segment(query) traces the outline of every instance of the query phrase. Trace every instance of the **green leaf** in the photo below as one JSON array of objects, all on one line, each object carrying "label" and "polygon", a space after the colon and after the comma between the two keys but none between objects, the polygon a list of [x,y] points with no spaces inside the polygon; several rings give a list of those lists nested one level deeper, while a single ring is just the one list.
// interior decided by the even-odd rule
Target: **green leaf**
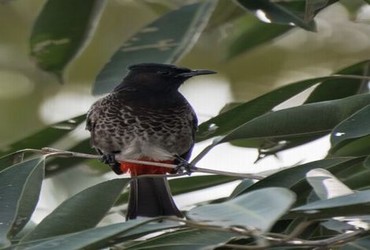
[{"label": "green leaf", "polygon": [[248,179],[243,180],[235,189],[234,189],[229,198],[234,198],[243,193],[244,191],[255,183],[254,180]]},{"label": "green leaf", "polygon": [[173,63],[177,62],[183,54],[187,52],[193,45],[206,25],[217,3],[215,0],[209,0],[204,2],[185,6],[177,10],[172,11],[162,16],[142,29],[134,35],[127,41],[123,45],[112,57],[109,63],[107,63],[97,76],[93,89],[93,94],[97,95],[106,93],[111,91],[120,83],[127,72],[126,68],[130,65],[144,62]]},{"label": "green leaf", "polygon": [[116,201],[119,195],[129,180],[127,179],[115,179],[113,180],[107,181],[88,188],[65,201],[39,223],[35,229],[22,239],[22,242],[34,240],[81,231],[96,226]]},{"label": "green leaf", "polygon": [[310,103],[331,100],[343,98],[359,93],[363,87],[365,81],[367,81],[366,79],[362,79],[348,78],[351,76],[358,76],[356,77],[366,76],[369,74],[370,64],[368,60],[360,62],[340,70],[333,75],[342,75],[344,78],[339,78],[329,79],[325,81],[325,84],[321,84],[315,88],[306,100],[305,103]]},{"label": "green leaf", "polygon": [[219,204],[215,204],[200,206],[190,210],[186,215],[192,220],[202,222],[212,225],[227,227],[239,225],[239,226],[257,228],[264,232],[268,232],[275,222],[288,210],[295,200],[295,194],[287,189],[283,188],[266,188],[250,192],[228,201]]},{"label": "green leaf", "polygon": [[[46,167],[45,172],[46,177],[50,177],[74,167],[87,159],[81,158],[70,157],[66,158],[61,158],[55,157],[57,158],[50,159]],[[94,154],[96,150],[93,150],[90,142],[90,138],[82,140],[75,145],[65,150],[69,151],[83,153]],[[107,167],[106,165],[107,169],[109,169],[108,165]],[[96,161],[100,161],[98,160],[96,159]]]},{"label": "green leaf", "polygon": [[[356,239],[352,241],[347,243],[339,249],[342,250],[366,250],[370,245],[370,236],[368,236],[360,239]],[[370,5],[370,0],[367,0],[369,3]]]},{"label": "green leaf", "polygon": [[338,216],[363,215],[369,215],[368,207],[370,204],[370,189],[365,191],[358,191],[353,194],[347,195],[325,200],[321,200],[317,201],[295,208],[290,211],[297,213],[301,216],[312,218],[328,218]]},{"label": "green leaf", "polygon": [[249,15],[245,15],[238,20],[234,24],[237,29],[236,33],[232,35],[232,37],[228,39],[229,42],[226,54],[226,58],[231,59],[256,47],[268,42],[272,42],[276,38],[284,34],[293,28],[285,25],[275,24],[269,24],[258,21],[256,18]]},{"label": "green leaf", "polygon": [[[305,6],[304,7],[305,11],[304,12],[304,20],[312,20],[314,17],[319,11],[332,4],[338,2],[338,0],[307,0],[305,1],[299,1],[298,4],[300,3]],[[290,1],[292,2],[284,2],[281,4],[286,6],[289,5],[294,4],[294,1]]]},{"label": "green leaf", "polygon": [[353,194],[354,192],[338,179],[328,171],[324,169],[319,168],[315,168],[306,173],[306,177],[308,182],[311,186],[318,197],[323,200],[345,195]]},{"label": "green leaf", "polygon": [[95,0],[86,1],[84,0],[48,0],[42,10],[34,24],[30,40],[31,55],[35,60],[38,66],[42,69],[50,72],[54,74],[61,80],[63,71],[67,65],[81,50],[95,28],[105,1]]},{"label": "green leaf", "polygon": [[6,150],[0,151],[0,155],[5,155],[13,153],[15,151],[28,148],[39,149],[46,147],[57,141],[63,137],[68,133],[75,128],[85,119],[86,115],[81,115],[76,117],[53,124],[39,131],[16,142],[8,146],[7,146]]},{"label": "green leaf", "polygon": [[239,234],[228,232],[223,232],[211,231],[196,229],[189,229],[185,230],[181,230],[164,234],[160,236],[150,239],[129,245],[124,248],[125,249],[133,250],[146,249],[176,250],[196,250],[213,249],[217,246],[228,241],[233,237],[237,237]]},{"label": "green leaf", "polygon": [[330,169],[336,166],[342,166],[342,164],[353,164],[353,162],[358,162],[359,160],[355,158],[346,158],[339,158],[325,159],[311,162],[307,163],[297,166],[284,169],[265,178],[257,182],[251,186],[246,188],[244,192],[248,191],[257,190],[262,188],[273,187],[281,187],[290,189],[291,188],[298,183],[304,180],[307,172],[313,169],[319,168]]},{"label": "green leaf", "polygon": [[334,149],[336,150],[331,150],[329,151],[330,155],[339,156],[363,156],[368,155],[370,151],[368,146],[370,142],[370,135],[369,135],[367,136],[366,136],[351,140],[348,140],[340,144],[338,144],[340,145]]},{"label": "green leaf", "polygon": [[[341,150],[343,146],[348,145],[348,143],[353,141],[353,140],[361,138],[370,135],[370,129],[369,125],[370,121],[370,104],[352,115],[345,120],[338,124],[332,131],[330,135],[331,146],[330,153],[335,154],[336,152]],[[364,145],[368,151],[369,150],[368,146]],[[366,141],[368,142],[369,140],[367,137]]]},{"label": "green leaf", "polygon": [[266,0],[255,1],[253,0],[238,0],[237,2],[243,7],[252,12],[257,17],[262,21],[269,23],[276,23],[290,25],[294,25],[302,28],[309,31],[316,31],[316,26],[312,19],[305,20],[303,15],[294,11],[294,12],[276,3]]},{"label": "green leaf", "polygon": [[5,246],[10,243],[8,239],[10,239],[23,228],[30,218],[37,204],[43,178],[44,168],[44,157],[41,157],[22,162],[23,163],[16,164],[0,172],[0,246]]},{"label": "green leaf", "polygon": [[301,92],[318,83],[325,80],[330,79],[330,77],[323,77],[321,78],[317,78],[301,81],[284,86],[263,95],[245,103],[228,110],[213,118],[199,125],[198,131],[196,135],[197,142],[198,141],[206,140],[215,136],[222,135],[257,117],[272,110],[276,106]]},{"label": "green leaf", "polygon": [[370,94],[363,94],[349,97],[337,100],[307,104],[296,107],[290,108],[268,113],[246,123],[234,130],[217,142],[222,143],[239,139],[263,139],[261,140],[277,139],[286,140],[289,144],[289,139],[304,136],[321,134],[324,132],[328,132],[343,120],[345,119],[358,110],[369,104],[370,104]]},{"label": "green leaf", "polygon": [[139,217],[138,219],[96,228],[86,230],[72,234],[68,234],[40,241],[34,241],[17,245],[17,246],[21,248],[42,250],[40,249],[58,249],[62,250],[67,249],[101,249],[112,245],[123,240],[140,237],[145,234],[170,228],[179,227],[179,223],[169,222],[154,223],[152,218],[140,219]]},{"label": "green leaf", "polygon": [[358,158],[353,158],[353,163],[349,162],[349,164],[346,164],[340,167],[336,167],[327,169],[349,187],[353,190],[363,189],[367,189],[370,186],[368,181],[370,177],[370,172],[369,170],[364,164],[365,157],[356,157]]},{"label": "green leaf", "polygon": [[23,151],[17,151],[0,157],[0,171],[1,171],[15,164],[19,163],[23,161],[25,152]]}]

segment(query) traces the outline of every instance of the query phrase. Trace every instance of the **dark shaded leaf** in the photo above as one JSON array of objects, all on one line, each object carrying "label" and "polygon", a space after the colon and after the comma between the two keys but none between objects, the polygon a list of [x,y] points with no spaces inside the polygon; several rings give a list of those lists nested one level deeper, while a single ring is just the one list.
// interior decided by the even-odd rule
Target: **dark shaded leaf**
[{"label": "dark shaded leaf", "polygon": [[347,195],[325,200],[321,200],[310,203],[303,206],[297,207],[291,210],[292,212],[297,213],[301,216],[312,218],[325,218],[337,216],[365,215],[369,214],[368,207],[370,204],[370,189],[365,191],[359,191],[353,194]]},{"label": "dark shaded leaf", "polygon": [[186,216],[195,221],[203,222],[212,225],[227,227],[234,226],[241,226],[247,228],[251,227],[256,228],[266,233],[280,217],[288,210],[295,200],[295,194],[289,190],[284,188],[274,188],[269,188],[261,189],[247,193],[222,203],[201,206],[191,209]]},{"label": "dark shaded leaf", "polygon": [[352,164],[359,161],[358,159],[354,158],[346,158],[342,158],[324,159],[323,160],[315,161],[289,168],[284,169],[265,178],[250,186],[246,188],[244,192],[270,187],[282,187],[290,189],[291,188],[298,183],[304,180],[307,172],[311,170],[316,168],[320,168],[329,169],[342,164]]},{"label": "dark shaded leaf", "polygon": [[316,26],[312,19],[305,20],[304,11],[303,9],[303,13],[299,13],[296,11],[292,12],[292,11],[274,2],[267,0],[254,1],[252,0],[238,0],[237,2],[242,6],[253,13],[262,21],[269,23],[277,23],[289,25],[294,25],[302,28],[309,31],[316,31]]},{"label": "dark shaded leaf", "polygon": [[290,84],[279,88],[238,106],[222,113],[219,115],[199,125],[198,131],[196,135],[197,141],[200,141],[224,134],[257,117],[272,110],[276,106],[312,86],[322,81],[329,79],[331,77],[322,77],[313,79],[305,80]]},{"label": "dark shaded leaf", "polygon": [[76,127],[85,119],[86,115],[81,115],[76,117],[56,123],[55,123],[37,132],[14,143],[8,146],[6,150],[0,151],[0,155],[5,155],[13,153],[15,151],[25,149],[27,148],[40,149],[43,147],[46,147],[59,140]]},{"label": "dark shaded leaf", "polygon": [[[50,177],[54,175],[62,172],[74,167],[84,161],[86,161],[87,160],[83,158],[67,157],[69,158],[53,158],[47,162],[45,173],[46,177]],[[82,140],[75,145],[70,148],[66,149],[66,150],[74,152],[93,154],[95,153],[90,144],[90,138]],[[107,168],[108,170],[108,165]]]},{"label": "dark shaded leaf", "polygon": [[267,140],[271,138],[285,140],[289,142],[289,138],[296,138],[302,136],[322,134],[324,132],[330,132],[335,126],[355,112],[369,104],[370,104],[370,94],[364,94],[349,97],[337,100],[307,104],[296,107],[290,108],[268,113],[246,123],[234,130],[217,142],[220,143],[241,139],[258,139]]},{"label": "dark shaded leaf", "polygon": [[0,171],[1,171],[5,169],[12,166],[13,165],[22,162],[24,158],[25,152],[21,150],[0,157]]},{"label": "dark shaded leaf", "polygon": [[96,0],[87,1],[83,0],[48,0],[44,6],[33,27],[30,40],[31,55],[35,60],[38,66],[42,69],[50,72],[54,74],[61,80],[63,71],[66,66],[78,53],[86,42],[88,37],[92,33],[99,16],[100,11],[103,9],[104,1]]},{"label": "dark shaded leaf", "polygon": [[122,223],[114,224],[102,227],[90,229],[75,233],[60,236],[39,241],[27,243],[19,244],[18,247],[25,247],[28,249],[35,249],[39,250],[44,249],[58,249],[62,250],[67,249],[99,249],[110,246],[122,240],[126,240],[130,238],[136,238],[148,233],[176,227],[180,227],[178,223],[170,222],[153,223],[153,218],[150,219],[138,219],[129,221]]},{"label": "dark shaded leaf", "polygon": [[354,139],[356,139],[370,135],[370,125],[369,127],[370,119],[370,104],[352,115],[343,121],[334,128],[330,135],[330,139],[332,146],[330,152],[334,153],[341,148],[341,147]]},{"label": "dark shaded leaf", "polygon": [[334,3],[338,2],[338,0],[299,0],[297,1],[278,1],[278,4],[286,9],[288,9],[292,12],[297,13],[301,16],[302,16],[304,20],[312,20],[315,15],[320,11],[326,7]]},{"label": "dark shaded leaf", "polygon": [[215,0],[209,0],[203,2],[185,6],[177,10],[172,11],[162,16],[142,29],[128,40],[112,57],[109,63],[107,63],[97,76],[93,89],[93,94],[97,95],[106,93],[112,91],[121,81],[127,72],[126,68],[130,65],[145,62],[168,63],[174,63],[178,61],[182,55],[188,51],[193,45],[206,25],[217,3]]},{"label": "dark shaded leaf", "polygon": [[255,183],[254,180],[248,179],[243,180],[235,189],[234,189],[229,198],[231,198],[231,199],[236,197],[244,192],[244,191]]},{"label": "dark shaded leaf", "polygon": [[127,179],[115,179],[113,180],[107,181],[88,188],[65,201],[39,223],[33,231],[21,240],[22,242],[40,239],[65,234],[76,232],[94,227],[106,214],[115,202],[123,189],[129,180]]},{"label": "dark shaded leaf", "polygon": [[[369,236],[349,242],[343,246],[342,245],[341,250],[366,250],[370,245],[370,236]],[[370,5],[370,0],[368,0],[368,1]]]},{"label": "dark shaded leaf", "polygon": [[215,246],[220,244],[225,243],[232,237],[239,236],[235,233],[211,231],[195,229],[189,229],[187,230],[181,230],[164,234],[160,236],[126,246],[125,245],[125,249],[135,250],[142,249],[150,249],[173,250],[200,250],[207,249],[208,246],[211,250]]},{"label": "dark shaded leaf", "polygon": [[339,144],[333,151],[331,150],[328,152],[332,155],[339,156],[365,156],[369,154],[370,150],[369,146],[370,140],[370,135],[369,135],[355,139],[351,139]]},{"label": "dark shaded leaf", "polygon": [[[351,95],[358,94],[362,90],[364,84],[367,80],[365,79],[337,78],[326,80],[324,84],[321,84],[315,88],[306,100],[305,103],[310,103],[331,100],[343,98],[347,97]],[[370,64],[368,60],[360,62],[340,70],[335,73],[335,75],[348,75],[359,76],[359,77],[368,75],[370,70],[369,69]]]},{"label": "dark shaded leaf", "polygon": [[29,220],[37,204],[43,178],[44,168],[44,157],[29,160],[12,166],[0,172],[0,246],[5,246],[11,243],[7,240],[11,238],[22,229]]}]

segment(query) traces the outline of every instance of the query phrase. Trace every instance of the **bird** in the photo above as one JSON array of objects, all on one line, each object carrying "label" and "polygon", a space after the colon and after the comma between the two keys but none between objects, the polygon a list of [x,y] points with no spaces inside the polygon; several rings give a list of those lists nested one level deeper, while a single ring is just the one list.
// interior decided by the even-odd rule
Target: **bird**
[{"label": "bird", "polygon": [[128,72],[121,82],[111,93],[95,102],[87,112],[86,129],[90,131],[91,144],[101,156],[102,161],[110,166],[116,174],[130,173],[131,177],[127,212],[125,219],[130,220],[140,217],[175,216],[183,219],[183,215],[174,202],[166,175],[168,173],[175,173],[179,170],[127,162],[125,160],[137,160],[153,162],[175,164],[179,166],[181,162],[187,162],[191,155],[194,144],[198,121],[194,110],[187,100],[179,91],[179,87],[187,80],[195,76],[213,74],[217,72],[205,69],[195,70],[170,64],[150,63],[140,63],[128,67]]}]

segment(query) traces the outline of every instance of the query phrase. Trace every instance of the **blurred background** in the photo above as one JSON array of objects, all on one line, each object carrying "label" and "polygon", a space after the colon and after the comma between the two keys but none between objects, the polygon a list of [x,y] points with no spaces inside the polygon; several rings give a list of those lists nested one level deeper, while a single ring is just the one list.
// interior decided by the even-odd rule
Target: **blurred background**
[{"label": "blurred background", "polygon": [[[243,37],[243,33],[257,18],[252,15],[245,15],[245,10],[227,0],[221,0],[204,31],[195,45],[177,64],[191,68],[202,68],[215,70],[219,74],[191,79],[180,89],[196,110],[201,123],[218,114],[225,104],[234,101],[245,102],[287,83],[309,78],[328,75],[340,69],[369,58],[370,54],[370,7],[361,0],[338,1],[323,10],[315,17],[317,32],[312,32],[294,27],[282,35],[251,49],[243,49],[241,45],[254,37]],[[0,148],[5,151],[8,145],[51,124],[85,113],[99,96],[92,96],[92,87],[97,75],[113,54],[125,41],[143,27],[168,11],[195,1],[136,0],[108,0],[96,28],[85,48],[69,65],[63,76],[63,85],[59,82],[57,77],[38,68],[30,56],[29,38],[35,21],[45,1],[41,0],[31,1],[0,1],[0,115],[2,119],[0,126]],[[218,146],[199,163],[200,167],[250,173],[288,166],[307,161],[324,158],[329,147],[328,139],[324,138],[309,144],[279,153],[279,158],[271,156],[254,164],[258,154],[256,149],[239,148],[226,144]],[[41,204],[45,203],[45,213],[66,198],[87,186],[100,181],[101,176],[84,166],[64,172],[51,180],[46,179]],[[81,125],[77,130],[53,146],[63,148],[82,138],[87,138],[88,134]],[[177,197],[180,206],[189,206],[188,195]],[[221,196],[230,191],[232,184],[218,188],[217,193]],[[205,141],[196,145],[193,156],[198,153],[211,141]],[[300,102],[299,98],[285,105],[295,105]],[[113,178],[113,173],[105,173],[104,178]],[[261,21],[267,21],[264,17],[260,16]],[[198,200],[202,200],[201,192]]]}]

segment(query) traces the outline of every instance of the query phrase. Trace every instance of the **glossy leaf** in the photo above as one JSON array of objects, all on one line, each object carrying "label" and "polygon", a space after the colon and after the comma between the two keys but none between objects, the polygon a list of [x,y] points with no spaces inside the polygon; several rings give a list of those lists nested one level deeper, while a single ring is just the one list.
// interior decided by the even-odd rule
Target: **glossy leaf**
[{"label": "glossy leaf", "polygon": [[343,121],[334,128],[330,135],[330,139],[332,147],[331,149],[331,153],[335,153],[338,150],[344,145],[352,140],[356,139],[370,135],[370,125],[369,127],[370,119],[370,104],[352,115]]},{"label": "glossy leaf", "polygon": [[334,149],[329,151],[330,155],[341,156],[361,156],[368,155],[370,151],[369,147],[368,146],[370,142],[370,135],[362,137],[356,139],[344,141],[344,142],[339,144],[339,146]]},{"label": "glossy leaf", "polygon": [[306,177],[308,182],[311,186],[318,197],[323,200],[345,195],[353,194],[354,192],[338,179],[328,171],[324,169],[317,168],[311,170],[307,172]]},{"label": "glossy leaf", "polygon": [[0,246],[5,246],[9,244],[9,240],[24,227],[29,220],[37,204],[43,178],[44,157],[41,157],[22,162],[23,163],[16,164],[0,172]]},{"label": "glossy leaf", "polygon": [[198,131],[196,135],[197,141],[200,141],[224,134],[257,117],[272,110],[276,106],[312,86],[320,82],[330,78],[331,77],[323,77],[321,78],[317,78],[301,81],[284,86],[263,95],[245,103],[235,107],[218,115],[199,125]]},{"label": "glossy leaf", "polygon": [[85,119],[86,115],[81,115],[76,117],[56,123],[55,123],[43,129],[12,144],[7,146],[6,150],[0,151],[0,155],[5,155],[13,153],[15,151],[25,149],[27,148],[40,149],[43,147],[46,147],[57,141],[63,137],[76,127]]},{"label": "glossy leaf", "polygon": [[25,247],[28,249],[35,249],[39,250],[44,249],[57,249],[61,250],[68,249],[100,249],[111,245],[116,241],[118,242],[132,238],[139,237],[145,234],[170,228],[179,227],[179,223],[169,222],[154,223],[152,218],[148,219],[138,219],[96,228],[86,230],[71,234],[67,234],[49,239],[45,239],[41,241],[32,241],[28,243],[19,244],[18,246],[22,248]]},{"label": "glossy leaf", "polygon": [[0,157],[0,171],[1,171],[15,164],[19,163],[23,161],[25,152],[23,151],[17,151],[12,153],[4,155],[5,156]]},{"label": "glossy leaf", "polygon": [[[370,172],[368,168],[364,166],[364,163],[365,157],[354,157],[353,160],[348,163],[341,166],[336,166],[332,168],[328,169],[329,171],[344,183],[351,189],[354,190],[363,189],[369,186],[369,182],[368,181],[370,174]],[[339,157],[334,157],[337,158],[341,158]]]},{"label": "glossy leaf", "polygon": [[331,100],[343,98],[356,94],[364,90],[363,87],[365,79],[357,78],[359,79],[349,77],[352,76],[359,77],[363,76],[367,76],[369,73],[370,62],[367,59],[366,61],[360,62],[340,70],[335,73],[335,75],[342,75],[344,78],[339,78],[329,79],[325,81],[325,84],[321,84],[315,88],[306,100],[305,103],[310,103]]},{"label": "glossy leaf", "polygon": [[296,138],[302,136],[320,134],[324,132],[328,132],[343,120],[370,103],[370,94],[364,94],[349,97],[337,100],[307,104],[296,107],[290,108],[268,113],[246,123],[231,132],[221,139],[218,143],[226,142],[239,139],[281,139],[289,141],[289,138]]},{"label": "glossy leaf", "polygon": [[65,201],[39,223],[35,229],[22,240],[22,242],[40,239],[65,234],[76,232],[94,227],[106,214],[113,205],[126,184],[128,183],[128,179],[116,179],[104,182],[91,187],[84,190]]},{"label": "glossy leaf", "polygon": [[277,1],[279,5],[285,8],[285,9],[289,9],[292,12],[299,13],[300,16],[304,17],[304,20],[312,20],[315,15],[320,11],[326,7],[334,3],[338,2],[338,0],[300,0],[296,1]]},{"label": "glossy leaf", "polygon": [[279,218],[288,210],[295,200],[295,194],[287,189],[281,188],[266,188],[250,192],[228,201],[222,203],[200,206],[190,210],[186,215],[192,220],[202,222],[207,224],[227,227],[239,225],[239,226],[257,228],[264,232],[268,231]]},{"label": "glossy leaf", "polygon": [[95,0],[88,1],[82,0],[48,0],[45,4],[42,10],[34,24],[30,40],[31,55],[41,69],[51,72],[61,79],[63,71],[67,65],[81,50],[95,27],[98,20],[99,14],[103,8],[105,1]]},{"label": "glossy leaf", "polygon": [[[366,250],[370,245],[370,236],[365,237],[360,239],[357,239],[353,241],[346,243],[343,247],[342,245],[341,250]],[[366,0],[369,4],[370,4],[370,0]]]},{"label": "glossy leaf", "polygon": [[325,200],[321,200],[302,206],[290,210],[295,213],[298,213],[302,216],[313,218],[324,218],[338,216],[361,215],[369,215],[368,208],[370,204],[370,190],[364,191],[359,191],[353,194],[347,195]]},{"label": "glossy leaf", "polygon": [[246,180],[241,181],[236,187],[231,194],[229,198],[234,198],[241,194],[247,189],[255,183],[254,180],[248,179],[244,179]]},{"label": "glossy leaf", "polygon": [[170,12],[162,16],[142,29],[134,35],[127,41],[123,45],[112,57],[109,63],[107,63],[97,76],[93,89],[93,94],[103,94],[112,91],[121,81],[127,72],[126,68],[130,65],[145,62],[168,63],[174,63],[178,61],[184,53],[186,53],[193,45],[206,25],[217,3],[215,0],[209,0],[204,2],[185,6],[179,9]]},{"label": "glossy leaf", "polygon": [[237,2],[242,6],[253,13],[262,21],[269,23],[276,23],[290,25],[294,25],[302,28],[309,31],[315,31],[316,29],[315,23],[311,19],[305,20],[304,17],[304,12],[297,15],[296,11],[294,12],[272,1],[266,0],[255,1],[251,0],[238,0]]},{"label": "glossy leaf", "polygon": [[211,231],[196,229],[189,229],[187,230],[181,230],[173,232],[167,233],[163,235],[150,239],[129,245],[125,246],[125,249],[134,250],[144,249],[148,249],[175,250],[186,250],[190,249],[194,250],[213,249],[220,244],[225,243],[230,239],[234,237],[238,236],[238,234],[229,232],[223,232]]},{"label": "glossy leaf", "polygon": [[340,166],[343,164],[358,162],[359,160],[352,158],[346,158],[339,158],[325,159],[311,162],[307,163],[297,166],[284,169],[273,174],[257,182],[251,186],[247,187],[244,192],[248,191],[257,190],[262,188],[273,187],[281,187],[290,189],[291,188],[298,183],[304,180],[307,172],[313,169],[319,168],[330,169],[336,166]]}]

